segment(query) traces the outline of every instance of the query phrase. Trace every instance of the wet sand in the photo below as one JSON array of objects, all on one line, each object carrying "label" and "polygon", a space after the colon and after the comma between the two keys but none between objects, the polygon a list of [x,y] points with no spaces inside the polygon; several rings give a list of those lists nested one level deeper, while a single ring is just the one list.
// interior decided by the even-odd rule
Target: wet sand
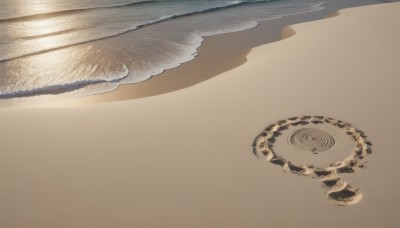
[{"label": "wet sand", "polygon": [[[194,86],[158,96],[72,108],[15,108],[0,110],[1,139],[0,170],[0,223],[1,227],[192,227],[358,227],[400,227],[398,213],[400,206],[398,172],[398,136],[400,109],[398,102],[399,71],[400,31],[398,27],[400,4],[396,3],[344,10],[337,17],[291,26],[296,34],[287,39],[255,48],[248,54],[246,63]],[[254,156],[252,144],[265,127],[292,116],[327,116],[350,123],[365,132],[373,146],[373,154],[367,157],[366,167],[354,173],[339,173],[343,180],[362,190],[362,199],[350,197],[353,189],[347,189],[339,195],[326,192],[319,180],[282,171],[282,167],[258,159]],[[337,206],[325,198],[350,198],[356,204],[349,206]],[[325,175],[316,169],[315,175]],[[291,171],[297,169],[288,165]],[[331,182],[322,183],[333,186]]]}]

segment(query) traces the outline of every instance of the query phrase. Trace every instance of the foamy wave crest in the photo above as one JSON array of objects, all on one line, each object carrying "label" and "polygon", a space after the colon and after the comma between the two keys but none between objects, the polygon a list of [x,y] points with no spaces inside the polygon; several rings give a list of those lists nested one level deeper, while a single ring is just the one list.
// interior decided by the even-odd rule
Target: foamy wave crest
[{"label": "foamy wave crest", "polygon": [[[227,33],[242,31],[250,29],[256,27],[260,22],[270,20],[279,19],[288,16],[305,13],[317,11],[325,9],[324,4],[326,4],[326,2],[320,2],[318,3],[312,4],[309,9],[301,11],[298,11],[294,13],[288,13],[283,15],[277,16],[271,16],[267,15],[265,18],[257,20],[251,21],[226,28],[207,31],[197,31],[196,34],[198,34],[204,37],[217,35]],[[295,8],[293,7],[286,7],[289,8]]]},{"label": "foamy wave crest", "polygon": [[129,71],[127,67],[123,64],[124,71],[120,75],[114,76],[112,80],[101,79],[93,80],[82,80],[64,84],[59,84],[47,86],[24,90],[20,90],[4,92],[0,92],[0,99],[19,98],[23,97],[27,97],[41,95],[48,95],[50,94],[55,95],[65,93],[70,91],[77,90],[81,89],[89,85],[92,85],[104,83],[116,83],[127,77],[129,75]]},{"label": "foamy wave crest", "polygon": [[240,24],[236,26],[231,28],[227,28],[218,30],[203,32],[198,32],[196,33],[204,37],[212,36],[221,34],[235,32],[247,30],[253,28],[257,26],[259,24],[255,21],[251,21],[251,22]]},{"label": "foamy wave crest", "polygon": [[183,45],[175,43],[170,44],[181,48],[180,54],[176,57],[172,57],[167,60],[163,61],[163,63],[155,63],[150,67],[146,70],[142,70],[138,72],[132,70],[127,77],[126,77],[118,82],[122,84],[129,83],[135,83],[146,80],[152,77],[160,74],[167,70],[175,68],[179,66],[184,63],[194,59],[198,55],[197,50],[201,45],[203,41],[203,37],[193,34],[191,38],[191,44],[187,45]]}]

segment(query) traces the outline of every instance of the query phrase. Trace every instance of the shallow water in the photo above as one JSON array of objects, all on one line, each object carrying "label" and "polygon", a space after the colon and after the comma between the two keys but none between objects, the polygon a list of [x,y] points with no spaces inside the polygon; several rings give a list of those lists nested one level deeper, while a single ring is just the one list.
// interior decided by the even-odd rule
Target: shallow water
[{"label": "shallow water", "polygon": [[314,11],[324,8],[321,0],[281,0],[277,1],[253,0],[236,1],[218,0],[190,0],[134,1],[130,0],[110,1],[105,0],[99,1],[88,0],[82,1],[60,1],[38,0],[21,1],[1,0],[0,19],[0,88],[0,99],[5,100],[42,95],[84,96],[114,90],[119,84],[140,82],[192,59],[196,56],[196,51],[205,36],[247,29],[256,26],[258,21],[278,18],[282,16]]}]

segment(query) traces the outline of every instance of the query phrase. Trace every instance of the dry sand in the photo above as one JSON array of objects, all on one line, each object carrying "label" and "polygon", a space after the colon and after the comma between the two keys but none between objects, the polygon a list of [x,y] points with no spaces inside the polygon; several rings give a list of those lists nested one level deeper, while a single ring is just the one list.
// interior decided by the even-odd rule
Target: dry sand
[{"label": "dry sand", "polygon": [[[248,56],[248,63],[195,86],[163,95],[128,101],[65,109],[7,109],[0,112],[1,139],[0,168],[0,227],[240,227],[400,227],[398,212],[400,208],[398,169],[399,156],[397,139],[400,122],[399,92],[400,27],[400,3],[390,3],[341,11],[339,16],[319,21],[291,26],[297,34],[285,40],[253,49]],[[301,115],[324,115],[346,121],[364,130],[374,144],[367,168],[341,177],[364,192],[360,203],[345,207],[339,207],[327,202],[319,181],[283,172],[280,168],[258,159],[252,153],[252,142],[265,127],[279,120]]]}]

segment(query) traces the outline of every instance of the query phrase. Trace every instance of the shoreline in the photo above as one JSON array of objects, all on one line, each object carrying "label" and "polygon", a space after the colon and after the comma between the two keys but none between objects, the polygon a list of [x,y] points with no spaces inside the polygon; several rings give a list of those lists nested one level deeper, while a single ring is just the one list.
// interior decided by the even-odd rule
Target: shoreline
[{"label": "shoreline", "polygon": [[46,107],[70,107],[136,99],[164,94],[190,87],[198,84],[217,76],[222,73],[233,69],[243,64],[247,61],[247,56],[253,48],[279,41],[286,36],[285,31],[286,27],[296,24],[323,19],[341,9],[355,6],[359,6],[382,3],[382,1],[376,0],[357,0],[351,3],[345,2],[325,2],[324,9],[317,11],[286,16],[281,18],[257,22],[257,26],[249,29],[205,37],[203,37],[203,42],[197,50],[198,55],[192,60],[185,62],[174,68],[166,70],[162,73],[154,76],[144,81],[119,85],[115,90],[107,92],[81,97],[75,97],[65,98],[49,95],[18,99],[4,100],[0,105],[2,108]]},{"label": "shoreline", "polygon": [[346,8],[362,6],[374,4],[381,4],[385,1],[365,1],[361,0],[358,2],[349,3],[337,2],[326,2],[326,7],[322,10],[306,13],[291,15],[276,19],[258,22],[256,27],[241,31],[222,34],[206,37],[197,51],[198,55],[192,60],[186,62],[175,68],[167,70],[160,74],[138,83],[120,85],[116,90],[104,93],[78,98],[73,98],[42,105],[38,106],[64,107],[88,105],[99,103],[112,102],[137,99],[165,94],[193,86],[217,76],[220,74],[233,69],[243,64],[247,61],[247,56],[253,48],[279,41],[287,37],[286,28],[293,25],[301,23],[319,20],[337,15],[337,11]]},{"label": "shoreline", "polygon": [[131,84],[122,84],[116,90],[104,93],[78,98],[73,98],[54,102],[46,104],[39,104],[38,107],[59,106],[79,106],[100,103],[130,100],[160,95],[176,91],[196,85],[217,76],[220,74],[233,69],[247,62],[247,56],[253,48],[279,41],[287,37],[285,30],[290,25],[323,19],[330,14],[334,13],[338,10],[347,7],[342,3],[337,3],[329,6],[322,10],[305,13],[286,16],[276,19],[258,22],[256,27],[241,31],[221,34],[207,37],[203,37],[204,40],[198,50],[198,54],[194,59],[184,63],[174,69],[169,69],[158,75],[154,76],[147,80]]}]

